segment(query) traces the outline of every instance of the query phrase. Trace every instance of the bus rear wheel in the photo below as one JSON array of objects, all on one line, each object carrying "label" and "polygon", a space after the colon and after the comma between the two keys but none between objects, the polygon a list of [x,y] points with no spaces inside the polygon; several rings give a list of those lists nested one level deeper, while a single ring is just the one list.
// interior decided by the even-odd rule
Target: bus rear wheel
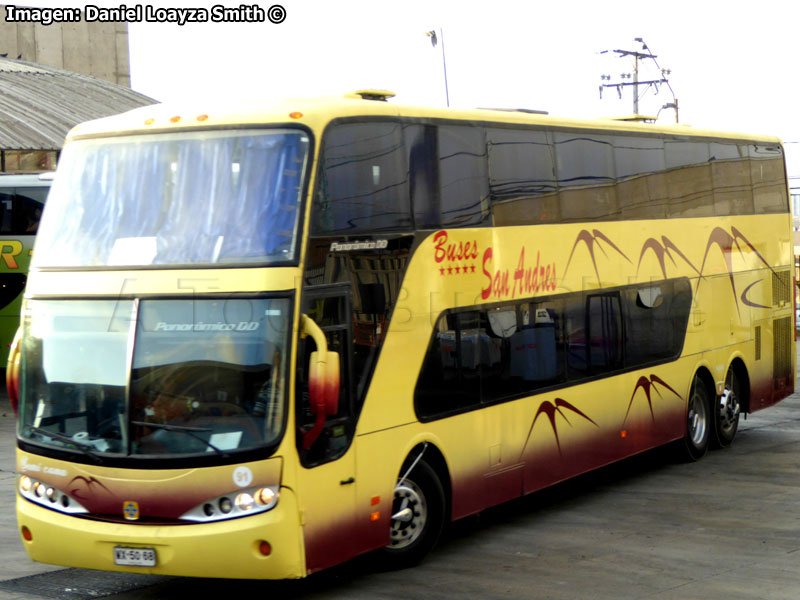
[{"label": "bus rear wheel", "polygon": [[723,394],[716,399],[715,414],[715,446],[722,448],[729,446],[733,441],[738,430],[740,411],[741,388],[739,380],[733,368],[728,369]]},{"label": "bus rear wheel", "polygon": [[711,435],[711,427],[713,427],[712,414],[710,397],[707,387],[699,376],[695,376],[692,384],[687,407],[687,428],[683,442],[685,452],[684,457],[690,461],[696,461],[703,457],[707,451]]},{"label": "bus rear wheel", "polygon": [[395,486],[391,518],[390,543],[384,549],[384,553],[393,568],[403,568],[416,564],[430,552],[437,542],[443,528],[445,517],[445,497],[442,485],[433,468],[424,461],[420,461],[408,475]]}]

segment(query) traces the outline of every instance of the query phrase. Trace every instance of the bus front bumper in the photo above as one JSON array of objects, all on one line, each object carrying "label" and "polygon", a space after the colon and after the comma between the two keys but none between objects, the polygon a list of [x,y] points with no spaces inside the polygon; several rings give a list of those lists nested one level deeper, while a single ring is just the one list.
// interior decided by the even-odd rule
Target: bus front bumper
[{"label": "bus front bumper", "polygon": [[[100,570],[197,577],[256,579],[281,579],[304,577],[306,572],[296,497],[290,489],[282,488],[279,502],[272,511],[232,520],[184,525],[152,525],[102,522],[55,512],[17,496],[17,518],[20,533],[25,527],[30,533],[30,541],[21,535],[22,543],[32,559],[43,563]],[[116,547],[154,549],[156,554],[156,567],[117,566],[114,559]],[[265,556],[263,542],[267,542],[271,551]]]}]

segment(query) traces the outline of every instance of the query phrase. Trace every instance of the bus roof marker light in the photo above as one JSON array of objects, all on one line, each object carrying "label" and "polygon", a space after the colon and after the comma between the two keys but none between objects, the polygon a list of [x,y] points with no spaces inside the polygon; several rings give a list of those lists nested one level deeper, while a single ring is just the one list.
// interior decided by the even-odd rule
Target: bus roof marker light
[{"label": "bus roof marker light", "polygon": [[170,118],[170,123],[178,123],[181,119],[181,117],[176,115]]},{"label": "bus roof marker light", "polygon": [[627,432],[626,430],[622,430],[620,434],[620,435],[622,439],[626,439],[627,437]]},{"label": "bus roof marker light", "polygon": [[144,121],[144,125],[152,125],[155,121],[155,119],[153,118],[149,118]]},{"label": "bus roof marker light", "polygon": [[209,115],[206,114],[202,114],[197,116],[197,121],[203,122],[209,119]]},{"label": "bus roof marker light", "polygon": [[299,119],[303,117],[303,113],[298,111],[294,111],[289,114],[290,118],[295,119]]}]

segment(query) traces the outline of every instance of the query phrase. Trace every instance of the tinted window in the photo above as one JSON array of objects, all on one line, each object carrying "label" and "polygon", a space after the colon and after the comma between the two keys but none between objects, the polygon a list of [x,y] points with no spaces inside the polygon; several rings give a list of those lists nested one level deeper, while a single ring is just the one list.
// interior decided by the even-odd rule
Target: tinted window
[{"label": "tinted window", "polygon": [[487,353],[486,361],[492,361],[488,358],[490,342],[486,333],[481,327],[481,317],[478,311],[444,314],[437,323],[418,381],[416,403],[421,414],[425,416],[458,412],[480,405],[480,366],[482,353]]},{"label": "tinted window", "polygon": [[540,302],[529,302],[486,310],[488,346],[491,351],[482,369],[482,402],[490,402],[529,394],[538,389],[564,382],[564,346],[562,341],[563,319],[563,303],[560,299]]},{"label": "tinted window", "polygon": [[786,194],[785,169],[782,157],[782,151],[779,146],[762,144],[753,144],[748,147],[751,163],[751,175],[753,191],[754,210],[756,214],[784,212],[788,211],[788,203]]},{"label": "tinted window", "polygon": [[666,186],[664,151],[664,141],[660,139],[628,136],[619,136],[614,138],[614,150],[617,185],[617,199],[621,215],[626,218],[663,218],[667,216],[668,198]]},{"label": "tinted window", "polygon": [[532,394],[539,390],[575,383],[591,378],[610,376],[646,364],[654,364],[674,359],[682,349],[691,302],[691,288],[687,278],[626,287],[617,290],[591,294],[577,293],[548,298],[510,302],[499,305],[447,311],[437,320],[415,391],[415,407],[420,418],[434,418]]},{"label": "tinted window", "polygon": [[648,286],[628,288],[622,291],[626,315],[625,320],[625,346],[627,363],[631,366],[655,362],[677,356],[682,348],[688,316],[691,306],[691,288],[687,279],[658,282]]},{"label": "tinted window", "polygon": [[316,206],[313,212],[313,233],[347,233],[408,230],[412,227],[407,169],[402,130],[400,123],[384,122],[380,123],[356,123],[334,126],[327,132],[323,144]]},{"label": "tinted window", "polygon": [[428,125],[404,125],[404,138],[408,160],[411,199],[414,209],[415,226],[420,229],[440,227],[442,210],[440,202],[438,176],[437,133],[437,127]]},{"label": "tinted window", "polygon": [[489,186],[492,199],[494,221],[496,225],[532,224],[557,221],[559,217],[558,202],[552,145],[546,132],[490,128],[487,132],[489,168]]},{"label": "tinted window", "polygon": [[21,188],[5,188],[0,191],[0,233],[27,235],[34,235],[37,231],[45,201],[49,188],[47,187],[35,188],[23,187]]},{"label": "tinted window", "polygon": [[16,195],[15,217],[17,231],[15,233],[31,234],[32,235],[37,232],[45,201],[49,188],[17,188]]},{"label": "tinted window", "polygon": [[613,135],[533,129],[387,122],[346,124],[332,128],[324,144],[317,204],[313,211],[314,233],[338,234],[494,225],[503,226],[606,220],[702,217],[787,212],[786,180],[781,147],[772,145],[634,135]]},{"label": "tinted window", "polygon": [[665,145],[665,159],[667,171],[667,184],[670,200],[669,213],[670,217],[700,217],[713,216],[714,212],[708,143],[696,141],[666,140]]},{"label": "tinted window", "polygon": [[618,212],[614,185],[615,174],[612,139],[608,136],[566,133],[554,133],[558,182],[560,190],[561,221],[575,221],[593,219],[611,219]]},{"label": "tinted window", "polygon": [[483,127],[440,126],[438,130],[439,174],[441,205],[440,221],[443,227],[461,227],[478,225],[489,217],[489,200],[486,147]]},{"label": "tinted window", "polygon": [[719,216],[752,214],[754,209],[750,168],[750,161],[748,156],[747,147],[739,144],[712,142],[709,146],[712,179],[714,195],[714,206],[715,214]]},{"label": "tinted window", "polygon": [[622,365],[622,322],[619,295],[615,293],[584,295],[580,294],[570,295],[566,303],[566,331],[568,371],[569,379],[579,379],[620,369]]}]

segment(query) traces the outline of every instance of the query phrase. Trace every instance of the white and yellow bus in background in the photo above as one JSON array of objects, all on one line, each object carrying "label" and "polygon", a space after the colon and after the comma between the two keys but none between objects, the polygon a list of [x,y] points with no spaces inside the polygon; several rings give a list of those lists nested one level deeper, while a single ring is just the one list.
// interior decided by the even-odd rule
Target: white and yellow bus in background
[{"label": "white and yellow bus in background", "polygon": [[68,136],[39,232],[24,304],[21,341],[11,359],[10,390],[19,397],[17,518],[24,546],[36,561],[88,568],[209,577],[297,578],[379,548],[397,565],[413,564],[432,548],[444,524],[659,445],[672,443],[691,460],[734,441],[740,414],[766,408],[793,392],[795,370],[791,220],[782,147],[778,139],[609,121],[572,121],[521,112],[433,109],[396,105],[378,90],[336,98],[196,110],[157,105],[79,126]]}]

